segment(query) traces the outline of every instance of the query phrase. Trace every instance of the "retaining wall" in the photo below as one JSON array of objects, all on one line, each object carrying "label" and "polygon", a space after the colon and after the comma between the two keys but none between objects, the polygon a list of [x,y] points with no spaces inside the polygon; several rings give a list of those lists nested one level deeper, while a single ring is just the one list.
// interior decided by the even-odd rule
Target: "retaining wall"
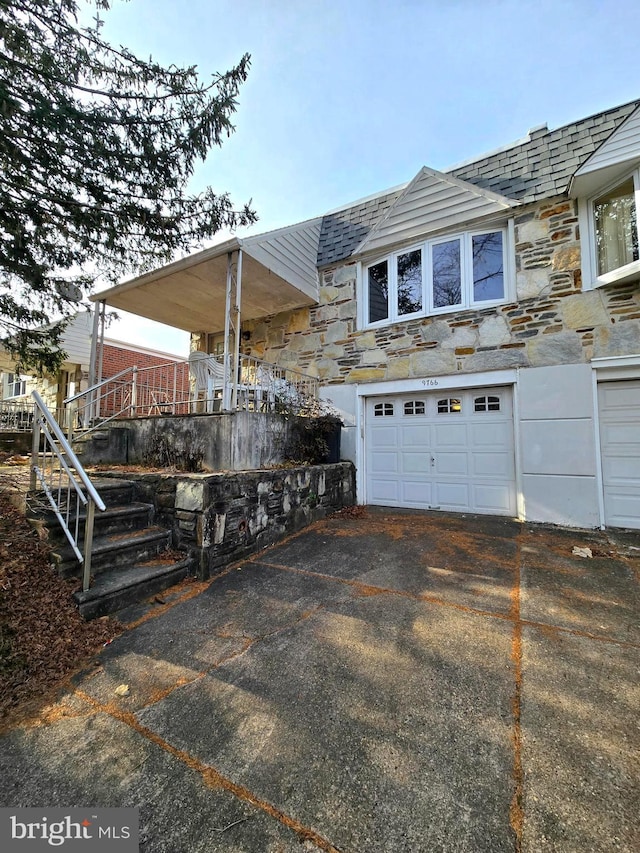
[{"label": "retaining wall", "polygon": [[255,552],[323,517],[355,502],[355,469],[351,463],[343,463],[215,474],[109,473],[99,475],[124,478],[136,482],[137,499],[154,504],[158,522],[172,531],[174,545],[187,550],[197,558],[199,579],[205,579],[229,563]]}]

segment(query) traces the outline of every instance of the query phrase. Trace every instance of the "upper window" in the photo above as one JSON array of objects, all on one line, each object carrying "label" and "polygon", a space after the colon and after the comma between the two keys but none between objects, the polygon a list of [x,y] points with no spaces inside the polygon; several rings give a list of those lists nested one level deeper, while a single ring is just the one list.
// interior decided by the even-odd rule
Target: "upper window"
[{"label": "upper window", "polygon": [[633,176],[593,200],[593,215],[595,239],[597,276],[601,276],[639,259],[638,220],[636,202],[636,187]]},{"label": "upper window", "polygon": [[588,200],[580,200],[579,207],[581,222],[581,234],[586,236],[582,248],[582,266],[583,278],[586,288],[633,278],[640,273],[640,169],[602,191]]},{"label": "upper window", "polygon": [[7,397],[13,397],[24,396],[26,393],[26,380],[17,374],[9,373],[7,376]]},{"label": "upper window", "polygon": [[369,324],[435,313],[443,313],[458,308],[479,306],[506,300],[505,253],[505,230],[469,233],[428,241],[407,251],[398,252],[366,268],[366,317]]}]

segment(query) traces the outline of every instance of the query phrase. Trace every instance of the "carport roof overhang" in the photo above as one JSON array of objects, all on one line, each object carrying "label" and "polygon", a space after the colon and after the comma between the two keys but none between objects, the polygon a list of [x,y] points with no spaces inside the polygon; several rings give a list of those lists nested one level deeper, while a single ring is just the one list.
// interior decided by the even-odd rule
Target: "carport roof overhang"
[{"label": "carport roof overhang", "polygon": [[[104,302],[108,307],[125,311],[190,332],[217,331],[224,327],[229,253],[237,263],[238,253],[242,252],[240,320],[250,320],[314,304],[318,302],[318,280],[315,262],[319,230],[308,226],[303,233],[288,233],[273,232],[260,238],[233,239],[171,263],[92,296],[94,302]],[[290,232],[294,229],[281,229]]]}]

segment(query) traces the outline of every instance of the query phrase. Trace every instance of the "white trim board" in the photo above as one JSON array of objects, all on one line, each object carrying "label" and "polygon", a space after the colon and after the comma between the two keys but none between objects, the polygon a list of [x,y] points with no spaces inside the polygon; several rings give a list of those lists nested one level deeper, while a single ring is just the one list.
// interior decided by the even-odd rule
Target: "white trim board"
[{"label": "white trim board", "polygon": [[356,393],[359,398],[364,397],[396,394],[419,391],[427,392],[442,389],[458,389],[503,385],[512,385],[518,382],[518,369],[507,369],[507,370],[462,374],[450,374],[400,380],[387,380],[356,385]]}]

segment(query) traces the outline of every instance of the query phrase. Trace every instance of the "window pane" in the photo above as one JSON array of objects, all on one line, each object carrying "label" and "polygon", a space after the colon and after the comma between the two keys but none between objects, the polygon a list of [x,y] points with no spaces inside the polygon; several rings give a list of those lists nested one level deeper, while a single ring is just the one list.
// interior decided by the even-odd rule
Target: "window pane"
[{"label": "window pane", "polygon": [[461,289],[460,240],[455,240],[444,243],[434,244],[432,250],[433,280],[433,303],[435,308],[457,305],[461,305]]},{"label": "window pane", "polygon": [[422,253],[420,249],[397,256],[397,272],[398,292],[397,297],[398,315],[404,315],[422,310]]},{"label": "window pane", "polygon": [[369,312],[369,322],[374,322],[388,318],[389,314],[388,305],[388,265],[386,260],[368,268],[368,276]]},{"label": "window pane", "polygon": [[504,297],[503,245],[502,232],[491,233],[473,236],[472,241],[473,265],[473,301],[481,301],[499,299]]},{"label": "window pane", "polygon": [[633,178],[629,180],[594,201],[594,208],[598,270],[599,276],[639,259],[637,216],[635,204]]}]

